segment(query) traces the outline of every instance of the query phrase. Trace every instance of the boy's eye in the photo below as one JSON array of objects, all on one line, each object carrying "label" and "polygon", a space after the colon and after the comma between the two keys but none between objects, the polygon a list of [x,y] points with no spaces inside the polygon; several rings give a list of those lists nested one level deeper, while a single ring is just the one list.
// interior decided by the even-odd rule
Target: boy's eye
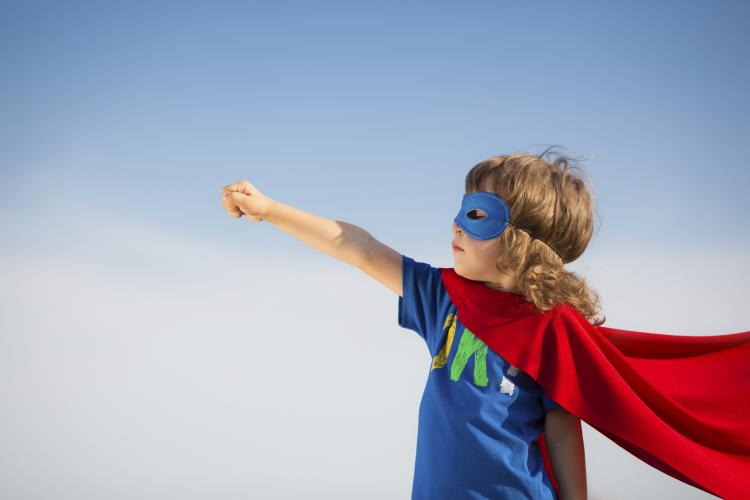
[{"label": "boy's eye", "polygon": [[484,217],[484,215],[483,213],[479,213],[479,211],[475,209],[467,213],[467,216],[472,219],[478,219]]}]

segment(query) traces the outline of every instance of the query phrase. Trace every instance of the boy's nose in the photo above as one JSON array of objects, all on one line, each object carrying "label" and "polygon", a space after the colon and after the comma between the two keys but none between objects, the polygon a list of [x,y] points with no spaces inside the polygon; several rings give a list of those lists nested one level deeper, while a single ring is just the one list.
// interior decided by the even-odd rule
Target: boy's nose
[{"label": "boy's nose", "polygon": [[460,227],[454,222],[452,225],[452,231],[455,233],[461,232],[462,231]]}]

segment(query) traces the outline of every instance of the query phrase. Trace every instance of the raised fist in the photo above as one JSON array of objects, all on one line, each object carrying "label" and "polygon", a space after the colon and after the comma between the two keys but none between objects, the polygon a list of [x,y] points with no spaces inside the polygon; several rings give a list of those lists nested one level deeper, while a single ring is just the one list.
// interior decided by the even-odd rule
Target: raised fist
[{"label": "raised fist", "polygon": [[222,205],[228,212],[232,216],[238,218],[245,214],[250,219],[254,221],[262,221],[267,213],[270,204],[272,200],[264,194],[249,182],[245,180],[242,180],[226,186],[222,190]]}]

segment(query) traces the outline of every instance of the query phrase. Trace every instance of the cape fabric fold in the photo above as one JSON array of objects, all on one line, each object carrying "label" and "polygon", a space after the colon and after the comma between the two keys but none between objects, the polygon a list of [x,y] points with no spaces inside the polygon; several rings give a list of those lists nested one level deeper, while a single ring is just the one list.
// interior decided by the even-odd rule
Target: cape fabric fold
[{"label": "cape fabric fold", "polygon": [[[625,330],[593,325],[575,309],[566,304],[559,304],[543,314],[521,295],[489,288],[480,282],[461,277],[451,268],[440,268],[443,282],[462,324],[491,349],[534,379],[549,397],[636,457],[668,475],[714,495],[730,500],[750,498],[750,331],[707,336],[672,335]],[[545,467],[559,493],[559,486],[550,463],[543,433],[538,441],[544,458]]]}]

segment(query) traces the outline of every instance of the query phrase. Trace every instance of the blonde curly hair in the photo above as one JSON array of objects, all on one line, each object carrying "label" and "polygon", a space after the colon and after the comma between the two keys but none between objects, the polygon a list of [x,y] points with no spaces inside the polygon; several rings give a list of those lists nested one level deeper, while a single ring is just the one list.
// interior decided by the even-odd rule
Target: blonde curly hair
[{"label": "blonde curly hair", "polygon": [[522,294],[542,312],[549,310],[559,303],[569,304],[596,326],[603,324],[607,316],[600,318],[599,294],[589,287],[585,279],[564,268],[564,264],[574,261],[583,254],[593,234],[596,210],[589,179],[584,169],[575,164],[573,159],[559,153],[549,162],[545,157],[552,147],[537,156],[526,153],[516,153],[491,157],[475,165],[468,173],[465,180],[465,193],[481,191],[480,186],[487,181],[493,186],[493,192],[507,202],[512,220],[500,236],[505,251],[495,264],[501,272],[511,271],[518,281],[518,287]]}]

